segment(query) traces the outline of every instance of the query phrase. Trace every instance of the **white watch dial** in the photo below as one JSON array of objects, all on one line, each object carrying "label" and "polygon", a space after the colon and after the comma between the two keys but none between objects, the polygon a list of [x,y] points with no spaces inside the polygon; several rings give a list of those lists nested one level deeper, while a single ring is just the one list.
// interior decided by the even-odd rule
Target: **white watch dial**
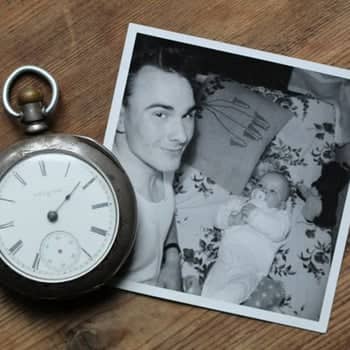
[{"label": "white watch dial", "polygon": [[58,152],[45,153],[41,152],[22,160],[10,169],[0,180],[0,253],[4,262],[18,273],[26,277],[37,281],[53,283],[69,281],[84,275],[96,267],[106,256],[110,250],[115,240],[119,223],[119,210],[117,198],[109,181],[98,168],[87,162],[70,154]]}]

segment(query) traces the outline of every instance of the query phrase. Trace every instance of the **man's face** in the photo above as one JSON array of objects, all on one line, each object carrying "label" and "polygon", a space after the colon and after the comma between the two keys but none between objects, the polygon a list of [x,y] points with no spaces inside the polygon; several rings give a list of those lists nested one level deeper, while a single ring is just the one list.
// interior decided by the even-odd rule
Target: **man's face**
[{"label": "man's face", "polygon": [[128,144],[131,151],[138,159],[151,168],[158,171],[175,171],[180,165],[181,158],[184,151],[191,139],[194,131],[195,103],[192,88],[188,80],[176,73],[169,73],[152,66],[144,66],[138,72],[134,79],[131,89],[131,93],[128,99],[128,105],[123,108],[124,125]]}]

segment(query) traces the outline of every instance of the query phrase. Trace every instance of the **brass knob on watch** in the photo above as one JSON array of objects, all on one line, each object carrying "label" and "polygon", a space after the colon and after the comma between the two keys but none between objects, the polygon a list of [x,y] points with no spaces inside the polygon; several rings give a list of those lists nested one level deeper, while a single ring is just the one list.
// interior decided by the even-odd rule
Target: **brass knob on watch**
[{"label": "brass knob on watch", "polygon": [[28,87],[21,90],[20,91],[17,99],[19,104],[20,105],[22,106],[29,103],[43,102],[43,96],[40,90],[30,87]]},{"label": "brass knob on watch", "polygon": [[40,90],[30,87],[22,89],[19,93],[18,98],[18,102],[21,108],[23,114],[21,120],[26,128],[26,133],[32,134],[36,134],[47,130],[48,126],[45,120],[47,118],[43,112],[43,96]]}]

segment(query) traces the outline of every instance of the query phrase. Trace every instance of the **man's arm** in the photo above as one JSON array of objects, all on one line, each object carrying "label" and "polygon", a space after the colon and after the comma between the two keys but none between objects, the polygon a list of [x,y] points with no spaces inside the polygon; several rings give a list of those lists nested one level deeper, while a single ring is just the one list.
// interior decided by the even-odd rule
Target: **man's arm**
[{"label": "man's arm", "polygon": [[174,217],[164,244],[163,251],[163,258],[164,262],[161,268],[158,280],[158,286],[170,289],[182,291],[182,279],[180,261],[180,249],[178,243],[177,230],[175,221],[175,217]]}]

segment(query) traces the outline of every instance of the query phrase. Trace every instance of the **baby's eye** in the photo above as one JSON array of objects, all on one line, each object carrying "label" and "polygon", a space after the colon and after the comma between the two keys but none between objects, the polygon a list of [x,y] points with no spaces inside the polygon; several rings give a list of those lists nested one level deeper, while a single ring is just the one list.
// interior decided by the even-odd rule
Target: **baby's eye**
[{"label": "baby's eye", "polygon": [[258,182],[257,187],[261,189],[262,187],[263,189],[263,185],[259,183]]}]

